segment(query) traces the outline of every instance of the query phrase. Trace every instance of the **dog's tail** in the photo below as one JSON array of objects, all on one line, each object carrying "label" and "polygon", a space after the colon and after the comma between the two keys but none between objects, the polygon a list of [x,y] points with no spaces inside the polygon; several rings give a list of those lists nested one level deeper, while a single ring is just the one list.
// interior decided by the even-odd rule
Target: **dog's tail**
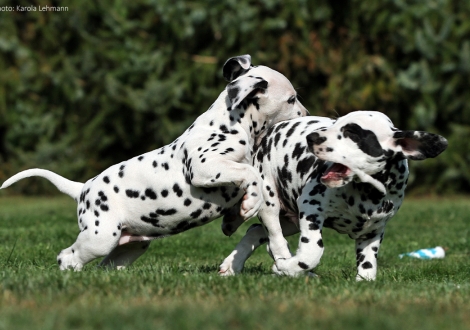
[{"label": "dog's tail", "polygon": [[24,178],[33,176],[37,176],[42,177],[48,179],[52,183],[62,192],[70,196],[78,201],[80,195],[84,184],[79,182],[75,182],[67,179],[53,172],[47,170],[41,169],[30,169],[18,173],[7,180],[3,184],[0,188],[1,189],[7,188],[14,183]]}]

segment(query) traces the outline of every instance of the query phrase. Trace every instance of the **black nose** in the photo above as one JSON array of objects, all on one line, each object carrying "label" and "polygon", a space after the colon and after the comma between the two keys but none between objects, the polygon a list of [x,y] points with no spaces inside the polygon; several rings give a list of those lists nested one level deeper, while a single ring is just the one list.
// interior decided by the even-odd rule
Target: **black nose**
[{"label": "black nose", "polygon": [[317,133],[312,133],[307,136],[307,141],[308,145],[318,145],[326,141],[328,139],[325,137],[319,137],[321,136]]}]

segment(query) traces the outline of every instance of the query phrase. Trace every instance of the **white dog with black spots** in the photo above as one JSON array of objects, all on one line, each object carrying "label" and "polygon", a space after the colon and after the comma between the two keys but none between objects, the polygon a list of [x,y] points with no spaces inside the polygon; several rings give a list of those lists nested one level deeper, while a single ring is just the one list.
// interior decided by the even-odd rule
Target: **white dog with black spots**
[{"label": "white dog with black spots", "polygon": [[[386,115],[372,111],[356,111],[335,120],[322,117],[305,117],[284,122],[274,125],[262,140],[254,156],[254,165],[259,171],[264,181],[263,189],[265,201],[258,216],[265,228],[260,225],[252,225],[235,249],[220,266],[220,275],[232,275],[241,272],[246,260],[259,245],[269,241],[268,249],[275,260],[273,271],[280,275],[298,276],[311,270],[319,264],[324,248],[322,233],[323,227],[332,228],[354,239],[356,244],[357,270],[357,280],[375,280],[377,271],[377,257],[387,223],[398,211],[403,201],[409,173],[407,160],[419,160],[435,157],[447,148],[447,140],[441,136],[427,132],[398,130]],[[231,235],[244,220],[233,212],[227,212],[221,228],[226,235]],[[295,256],[291,255],[284,237],[300,232],[299,246]]]},{"label": "white dog with black spots", "polygon": [[6,181],[1,188],[6,188],[18,180],[32,176],[41,176],[51,181],[61,191],[75,199],[78,204],[77,213],[80,232],[75,243],[60,252],[56,258],[61,270],[70,269],[78,270],[95,258],[106,256],[102,262],[102,266],[119,268],[127,266],[145,252],[151,240],[176,234],[207,223],[221,216],[241,199],[240,218],[248,219],[255,215],[264,201],[262,191],[262,180],[259,173],[251,165],[253,147],[268,129],[278,122],[307,115],[306,110],[297,99],[296,91],[287,78],[280,73],[265,66],[251,66],[251,56],[244,55],[228,59],[223,68],[223,75],[230,83],[208,110],[197,118],[185,132],[171,144],[112,166],[85,183],[73,182],[47,170],[33,169],[20,172]]}]

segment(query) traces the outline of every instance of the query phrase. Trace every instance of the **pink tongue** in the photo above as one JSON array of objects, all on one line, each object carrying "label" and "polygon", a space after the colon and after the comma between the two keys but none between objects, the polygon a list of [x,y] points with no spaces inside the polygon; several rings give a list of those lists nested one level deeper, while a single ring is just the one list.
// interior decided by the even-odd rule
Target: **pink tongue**
[{"label": "pink tongue", "polygon": [[331,167],[323,174],[322,179],[327,180],[338,179],[345,176],[347,172],[348,168],[342,164],[336,163]]}]

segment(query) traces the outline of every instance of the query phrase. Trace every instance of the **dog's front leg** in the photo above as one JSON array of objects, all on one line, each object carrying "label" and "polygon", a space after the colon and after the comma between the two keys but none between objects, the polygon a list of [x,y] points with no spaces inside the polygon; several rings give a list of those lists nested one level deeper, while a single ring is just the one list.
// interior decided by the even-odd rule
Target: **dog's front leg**
[{"label": "dog's front leg", "polygon": [[[263,224],[267,233],[268,244],[267,248],[271,256],[274,260],[291,258],[292,255],[289,249],[287,240],[284,237],[282,228],[286,226],[281,226],[279,211],[280,211],[279,202],[273,202],[274,199],[267,199],[267,205],[269,202],[269,205],[263,206],[260,211],[258,217]],[[293,233],[299,230],[291,223],[294,228]]]},{"label": "dog's front leg", "polygon": [[252,166],[227,160],[214,159],[214,160],[205,162],[205,164],[198,164],[198,166],[193,166],[192,173],[191,184],[197,187],[216,187],[232,185],[236,186],[244,190],[245,194],[241,205],[240,214],[246,221],[257,214],[264,200],[261,189],[262,181],[260,175]]},{"label": "dog's front leg", "polygon": [[379,230],[381,231],[376,231],[374,236],[371,239],[370,236],[364,238],[360,238],[356,239],[356,250],[357,272],[356,281],[369,280],[375,280],[377,271],[377,257],[381,242],[383,238],[384,230]]},{"label": "dog's front leg", "polygon": [[299,219],[300,235],[298,248],[295,256],[288,259],[277,259],[276,263],[273,267],[273,271],[278,275],[299,276],[316,267],[319,263],[324,250],[323,244],[322,233],[324,218],[322,203],[322,198],[316,194],[311,194],[311,191],[315,191],[317,183],[313,181],[304,187],[301,194],[297,200],[297,204],[299,211]]},{"label": "dog's front leg", "polygon": [[300,212],[299,222],[301,234],[300,236],[299,245],[296,255],[288,259],[278,259],[272,270],[278,275],[299,276],[316,267],[319,263],[324,250],[322,236],[322,229],[324,220],[323,216],[319,214],[318,208],[310,208],[311,212]]}]

